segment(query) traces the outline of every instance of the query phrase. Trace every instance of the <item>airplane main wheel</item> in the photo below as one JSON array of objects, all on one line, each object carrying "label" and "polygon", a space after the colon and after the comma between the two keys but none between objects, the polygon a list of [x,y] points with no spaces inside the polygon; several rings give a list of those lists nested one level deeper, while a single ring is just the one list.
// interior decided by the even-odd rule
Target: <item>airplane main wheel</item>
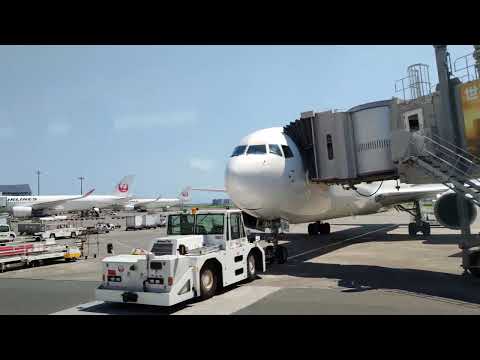
[{"label": "airplane main wheel", "polygon": [[417,232],[417,228],[416,223],[409,223],[408,227],[409,235],[411,236],[415,236]]},{"label": "airplane main wheel", "polygon": [[321,223],[323,224],[318,224],[320,234],[330,234],[330,224],[328,223]]},{"label": "airplane main wheel", "polygon": [[480,252],[477,252],[470,254],[470,258],[469,261],[471,266],[473,266],[474,267],[469,267],[468,269],[471,274],[472,275],[477,278],[480,278]]},{"label": "airplane main wheel", "polygon": [[316,224],[312,223],[313,224],[308,224],[308,234],[311,236],[316,235],[315,231],[316,229]]},{"label": "airplane main wheel", "polygon": [[431,228],[429,223],[427,222],[423,222],[422,231],[423,235],[425,236],[429,236],[431,232]]}]

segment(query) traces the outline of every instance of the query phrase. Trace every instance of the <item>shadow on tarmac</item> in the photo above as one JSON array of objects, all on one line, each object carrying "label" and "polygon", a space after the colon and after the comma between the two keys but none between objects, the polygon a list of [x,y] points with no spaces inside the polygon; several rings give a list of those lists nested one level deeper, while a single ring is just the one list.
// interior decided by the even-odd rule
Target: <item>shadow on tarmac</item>
[{"label": "shadow on tarmac", "polygon": [[[454,234],[450,235],[441,234],[437,235],[411,237],[407,234],[388,234],[388,232],[407,225],[389,224],[365,224],[357,227],[333,232],[328,235],[321,235],[309,237],[304,233],[288,233],[285,244],[291,256],[307,251],[315,250],[282,265],[276,264],[270,265],[266,273],[270,275],[286,275],[299,277],[324,278],[338,280],[338,286],[345,288],[343,292],[358,292],[378,289],[404,291],[419,295],[432,296],[471,303],[480,304],[480,280],[467,276],[413,269],[400,269],[377,266],[361,265],[350,265],[311,263],[305,261],[353,244],[371,242],[420,241],[425,244],[458,244],[458,236]],[[192,300],[169,308],[133,304],[103,303],[79,311],[87,313],[100,313],[110,315],[168,315],[194,305],[199,300]],[[223,288],[218,295],[226,293],[246,283],[242,282],[237,284]],[[369,232],[375,232],[364,236],[360,236]]]},{"label": "shadow on tarmac", "polygon": [[[335,245],[335,240],[341,240],[347,231],[349,237],[356,237],[355,232],[365,233],[388,225],[368,224],[359,228],[344,230],[327,235],[322,235],[307,239],[306,234],[290,234],[287,238],[288,243],[285,244],[289,250],[290,256],[296,256],[292,250],[295,246],[296,240],[302,241],[315,241],[317,237],[319,249],[297,257],[286,264],[275,264],[270,266],[267,273],[273,275],[284,275],[307,278],[322,278],[338,280],[338,286],[345,288],[342,292],[358,292],[378,289],[404,291],[421,295],[439,297],[459,301],[480,304],[480,280],[473,277],[432,271],[413,269],[401,269],[378,266],[362,265],[347,265],[320,263],[309,263],[305,261],[356,243],[399,241],[421,241],[425,244],[458,244],[459,235],[432,235],[425,237],[420,236],[413,238],[406,234],[387,234],[384,230]],[[392,228],[385,230],[390,231],[397,228],[392,224]],[[302,253],[298,249],[296,253]]]},{"label": "shadow on tarmac", "polygon": [[346,288],[343,292],[358,292],[379,289],[404,291],[412,293],[438,297],[471,303],[480,304],[480,281],[472,277],[438,272],[413,269],[400,269],[377,266],[361,265],[348,265],[313,263],[300,263],[296,266],[290,267],[279,265],[273,266],[269,273],[301,277],[325,278],[338,280],[338,286]]}]

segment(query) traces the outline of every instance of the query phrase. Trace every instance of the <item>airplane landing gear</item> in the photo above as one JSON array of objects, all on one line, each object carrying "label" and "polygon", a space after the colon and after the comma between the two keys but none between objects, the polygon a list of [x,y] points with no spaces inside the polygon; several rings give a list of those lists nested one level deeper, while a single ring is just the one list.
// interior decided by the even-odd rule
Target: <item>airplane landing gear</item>
[{"label": "airplane landing gear", "polygon": [[312,236],[312,235],[325,234],[330,234],[330,225],[329,223],[325,223],[315,222],[317,223],[312,223],[308,225],[308,234]]},{"label": "airplane landing gear", "polygon": [[414,209],[408,209],[400,205],[396,207],[398,210],[407,212],[413,216],[416,222],[410,222],[408,226],[409,236],[416,236],[417,233],[420,232],[425,236],[429,236],[431,232],[431,228],[429,223],[422,220],[422,215],[420,205],[418,201],[414,201]]}]

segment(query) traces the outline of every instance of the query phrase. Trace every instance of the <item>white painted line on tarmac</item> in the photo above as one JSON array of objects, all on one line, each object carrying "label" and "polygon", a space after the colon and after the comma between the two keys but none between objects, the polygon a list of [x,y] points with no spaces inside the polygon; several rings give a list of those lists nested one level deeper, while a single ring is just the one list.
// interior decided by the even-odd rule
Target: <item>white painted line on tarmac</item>
[{"label": "white painted line on tarmac", "polygon": [[213,298],[192,305],[173,314],[174,315],[228,315],[236,312],[281,289],[280,287],[266,286],[241,286],[241,287],[213,297]]},{"label": "white painted line on tarmac", "polygon": [[352,237],[338,242],[326,244],[324,246],[313,249],[297,254],[293,256],[288,257],[288,261],[289,260],[320,250],[330,246],[337,245],[368,235],[374,233],[387,229],[392,229],[398,226],[399,225],[390,225],[385,227],[372,231]]}]

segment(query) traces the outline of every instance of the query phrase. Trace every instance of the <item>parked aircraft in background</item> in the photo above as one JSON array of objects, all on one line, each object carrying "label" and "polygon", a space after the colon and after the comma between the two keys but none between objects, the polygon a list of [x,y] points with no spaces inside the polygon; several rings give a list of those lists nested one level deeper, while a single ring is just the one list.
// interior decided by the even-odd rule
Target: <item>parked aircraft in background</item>
[{"label": "parked aircraft in background", "polygon": [[124,205],[124,209],[130,210],[134,210],[143,211],[156,209],[167,208],[173,206],[181,205],[191,200],[191,187],[187,187],[179,194],[178,198],[163,198],[160,196],[156,198],[134,198],[129,200],[127,204]]},{"label": "parked aircraft in background", "polygon": [[6,211],[11,215],[15,217],[40,217],[54,213],[87,210],[95,210],[98,214],[102,208],[106,208],[129,198],[132,183],[134,179],[134,175],[127,175],[116,185],[112,195],[91,195],[94,189],[83,195],[52,195],[30,196],[6,196]]}]

